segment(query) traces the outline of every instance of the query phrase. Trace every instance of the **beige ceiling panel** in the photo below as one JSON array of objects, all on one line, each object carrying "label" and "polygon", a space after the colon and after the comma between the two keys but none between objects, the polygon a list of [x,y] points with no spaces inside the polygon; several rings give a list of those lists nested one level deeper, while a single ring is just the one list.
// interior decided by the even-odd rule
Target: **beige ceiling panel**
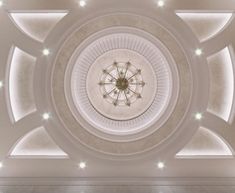
[{"label": "beige ceiling panel", "polygon": [[222,156],[232,156],[232,153],[230,149],[226,143],[218,136],[214,133],[208,129],[201,127],[199,129],[193,137],[189,142],[176,156],[178,158],[204,158],[218,156],[218,157]]},{"label": "beige ceiling panel", "polygon": [[12,56],[9,73],[9,94],[11,110],[13,115],[13,121],[17,122],[18,121],[24,117],[36,111],[36,106],[34,101],[33,84],[34,75],[34,71],[36,60],[36,58],[16,47],[15,46]]},{"label": "beige ceiling panel", "polygon": [[220,32],[228,25],[232,18],[233,13],[225,13],[217,12],[219,13],[212,12],[214,13],[196,12],[176,12],[177,15],[186,22],[186,23],[192,30],[201,42],[205,41],[215,36]]},{"label": "beige ceiling panel", "polygon": [[13,21],[17,26],[19,29],[32,38],[38,41],[43,42],[51,31],[62,18],[67,15],[67,12],[63,11],[64,12],[48,12],[42,11],[44,12],[10,12],[10,15]]},{"label": "beige ceiling panel", "polygon": [[57,146],[50,136],[49,136],[44,127],[40,127],[36,129],[35,129],[22,138],[17,144],[14,148],[10,155],[12,156],[10,157],[30,157],[35,158],[33,157],[40,158],[38,157],[46,158],[55,157],[62,158],[66,158],[67,154]]},{"label": "beige ceiling panel", "polygon": [[229,48],[227,47],[225,48],[219,52],[209,57],[208,58],[209,71],[210,83],[210,90],[208,107],[208,111],[218,116],[226,121],[230,121],[229,120],[232,115],[231,115],[233,103],[234,91],[234,79],[233,66]]}]

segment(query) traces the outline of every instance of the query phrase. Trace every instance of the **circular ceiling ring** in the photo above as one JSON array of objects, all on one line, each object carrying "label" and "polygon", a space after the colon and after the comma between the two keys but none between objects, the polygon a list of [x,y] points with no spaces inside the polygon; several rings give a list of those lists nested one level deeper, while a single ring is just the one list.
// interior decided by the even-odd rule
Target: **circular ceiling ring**
[{"label": "circular ceiling ring", "polygon": [[[183,50],[174,37],[174,36],[159,24],[154,22],[151,20],[141,16],[120,14],[115,15],[111,15],[98,18],[87,23],[73,33],[66,41],[58,53],[54,66],[52,76],[52,95],[56,111],[64,126],[72,135],[77,142],[101,153],[119,156],[138,154],[149,150],[159,145],[173,134],[181,124],[183,119],[189,108],[193,87],[193,85],[191,69]],[[126,138],[126,141],[122,141],[123,135],[119,138],[112,139],[109,135],[101,137],[87,130],[91,126],[80,114],[80,122],[77,121],[68,104],[68,99],[65,95],[66,91],[65,86],[66,85],[65,76],[68,64],[76,50],[83,42],[91,36],[96,33],[106,29],[110,29],[115,27],[128,27],[138,29],[150,34],[156,39],[157,39],[166,47],[175,63],[179,76],[179,89],[177,100],[174,108],[165,122],[156,130],[157,125],[153,124],[148,129],[154,131],[150,134],[146,135],[143,137],[136,135],[135,140]],[[86,45],[82,48],[85,49]],[[106,136],[109,139],[105,139]]]},{"label": "circular ceiling ring", "polygon": [[[174,61],[165,46],[149,34],[145,33],[133,28],[127,27],[118,27],[114,28],[109,28],[99,32],[95,33],[96,38],[94,41],[93,36],[85,40],[76,50],[71,58],[66,71],[65,82],[65,86],[67,102],[76,119],[80,122],[79,115],[86,115],[84,117],[94,127],[86,127],[90,132],[108,140],[125,141],[135,140],[143,138],[156,130],[167,120],[175,106],[178,95],[179,83],[178,72]],[[107,67],[111,63],[113,63],[113,58],[121,60],[130,60],[137,64],[139,69],[142,69],[142,73],[145,77],[146,85],[144,88],[143,97],[130,108],[126,107],[115,108],[104,100],[100,92],[100,87],[97,85],[100,80],[102,69]],[[100,52],[102,56],[94,57],[94,62],[89,60],[86,56],[92,56]],[[133,34],[142,34],[147,35],[149,40]],[[99,104],[94,108],[94,103],[92,104],[91,99]],[[93,89],[86,89],[86,84]],[[83,44],[88,45],[85,50]],[[99,72],[99,76],[92,76]],[[154,123],[156,126],[149,129]],[[150,39],[155,45],[149,43]],[[118,41],[123,39],[123,43]],[[140,45],[137,48],[136,44]],[[104,63],[107,66],[102,66]],[[101,115],[98,113],[102,111]],[[99,50],[97,52],[97,46]]]}]

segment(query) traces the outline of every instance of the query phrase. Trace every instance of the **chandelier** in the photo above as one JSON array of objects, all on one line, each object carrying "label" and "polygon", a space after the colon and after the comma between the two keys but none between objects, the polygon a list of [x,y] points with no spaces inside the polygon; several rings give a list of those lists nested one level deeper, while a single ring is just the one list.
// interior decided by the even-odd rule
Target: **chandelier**
[{"label": "chandelier", "polygon": [[102,73],[99,84],[101,92],[104,99],[115,106],[130,106],[137,100],[142,98],[142,94],[143,88],[146,84],[143,80],[141,72],[141,69],[137,69],[131,62],[118,62],[114,61],[113,64],[102,70]]}]

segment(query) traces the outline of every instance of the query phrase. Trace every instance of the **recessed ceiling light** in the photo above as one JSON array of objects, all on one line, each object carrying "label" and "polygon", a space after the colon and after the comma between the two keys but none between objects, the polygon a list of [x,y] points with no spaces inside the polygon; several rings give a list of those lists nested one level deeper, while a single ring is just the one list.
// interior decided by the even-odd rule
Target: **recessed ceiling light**
[{"label": "recessed ceiling light", "polygon": [[202,55],[202,50],[200,49],[196,49],[195,52],[195,54],[199,56]]},{"label": "recessed ceiling light", "polygon": [[163,7],[165,4],[166,3],[162,0],[159,0],[157,3],[158,7]]},{"label": "recessed ceiling light", "polygon": [[0,88],[4,87],[3,86],[3,82],[1,80],[0,82]]},{"label": "recessed ceiling light", "polygon": [[86,162],[80,162],[79,165],[80,170],[81,169],[85,169],[86,167]]},{"label": "recessed ceiling light", "polygon": [[3,5],[3,1],[0,1],[0,7],[4,6]]},{"label": "recessed ceiling light", "polygon": [[3,163],[1,161],[0,163],[0,168],[4,167],[3,166]]},{"label": "recessed ceiling light", "polygon": [[86,1],[84,0],[80,0],[79,3],[80,7],[85,7],[86,5]]},{"label": "recessed ceiling light", "polygon": [[196,121],[197,120],[201,120],[202,118],[202,114],[200,113],[196,113],[195,116]]},{"label": "recessed ceiling light", "polygon": [[157,166],[158,166],[159,169],[163,169],[165,166],[166,165],[162,162],[158,162]]},{"label": "recessed ceiling light", "polygon": [[42,116],[44,120],[48,120],[50,118],[50,114],[48,113],[44,113]]},{"label": "recessed ceiling light", "polygon": [[44,49],[43,51],[43,55],[48,56],[50,54],[50,50],[48,49]]}]

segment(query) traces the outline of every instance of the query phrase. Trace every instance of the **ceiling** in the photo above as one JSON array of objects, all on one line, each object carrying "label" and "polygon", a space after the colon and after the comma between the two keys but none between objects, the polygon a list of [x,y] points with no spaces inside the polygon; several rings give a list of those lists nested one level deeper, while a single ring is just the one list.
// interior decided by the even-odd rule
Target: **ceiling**
[{"label": "ceiling", "polygon": [[[0,123],[0,185],[30,185],[34,184],[45,185],[118,184],[169,185],[189,184],[194,185],[202,184],[209,185],[234,185],[235,171],[234,167],[235,133],[234,67],[235,25],[234,18],[235,2],[231,0],[207,0],[203,1],[181,0],[165,0],[162,7],[159,1],[149,0],[144,1],[134,0],[101,0],[97,1],[87,0],[82,7],[77,0],[29,0],[5,0],[0,8]],[[130,79],[120,79],[122,86],[117,84],[120,69],[128,75]],[[116,93],[109,93],[111,87],[104,85],[105,80],[114,86]],[[127,67],[130,61],[131,67]]]}]

